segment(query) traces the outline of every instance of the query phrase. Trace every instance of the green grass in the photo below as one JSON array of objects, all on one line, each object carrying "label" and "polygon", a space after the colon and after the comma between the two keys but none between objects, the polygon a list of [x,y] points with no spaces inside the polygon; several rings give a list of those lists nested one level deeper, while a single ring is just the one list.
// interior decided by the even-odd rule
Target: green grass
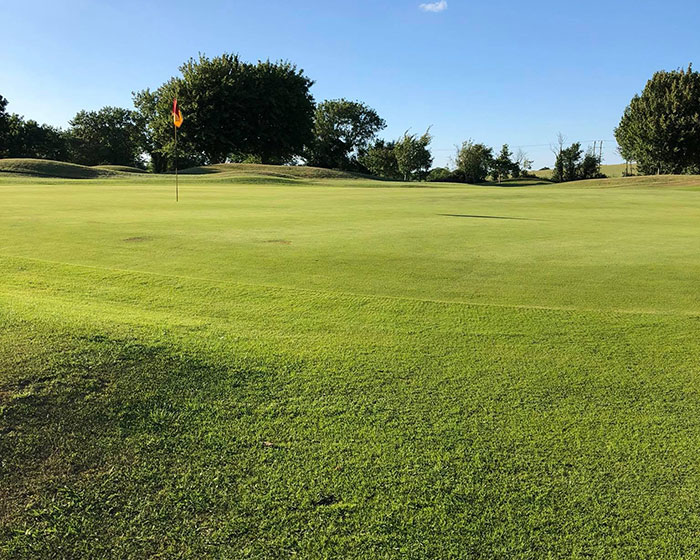
[{"label": "green grass", "polygon": [[387,183],[367,180],[288,176],[286,168],[181,176],[181,202],[174,203],[172,177],[118,174],[105,179],[77,181],[0,175],[0,521],[0,556],[15,558],[689,558],[700,557],[700,348],[699,250],[700,177],[635,178],[513,188]]}]

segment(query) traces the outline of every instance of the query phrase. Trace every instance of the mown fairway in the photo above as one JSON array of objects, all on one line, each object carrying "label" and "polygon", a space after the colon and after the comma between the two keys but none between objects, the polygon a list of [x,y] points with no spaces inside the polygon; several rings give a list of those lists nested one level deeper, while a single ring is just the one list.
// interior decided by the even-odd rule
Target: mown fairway
[{"label": "mown fairway", "polygon": [[420,187],[351,179],[315,180],[223,173],[183,177],[180,204],[175,204],[169,177],[135,176],[69,181],[0,175],[0,556],[15,558],[700,558],[700,179],[695,177],[620,179],[564,186],[476,187],[441,184]]}]

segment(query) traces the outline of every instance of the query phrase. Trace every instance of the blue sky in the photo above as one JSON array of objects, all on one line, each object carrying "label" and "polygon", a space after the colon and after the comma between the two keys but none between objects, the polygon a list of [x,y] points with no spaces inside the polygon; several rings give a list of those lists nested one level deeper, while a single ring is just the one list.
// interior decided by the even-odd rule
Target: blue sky
[{"label": "blue sky", "polygon": [[614,128],[629,100],[656,70],[684,67],[700,54],[700,2],[696,0],[613,0],[565,1],[447,0],[425,9],[430,0],[342,1],[136,1],[102,2],[82,0],[25,1],[3,0],[0,10],[0,93],[10,101],[9,111],[62,127],[80,109],[97,109],[105,105],[131,106],[131,91],[157,86],[174,74],[181,63],[200,52],[213,56],[225,51],[239,53],[245,60],[288,58],[316,81],[312,91],[317,100],[342,97],[361,100],[375,108],[389,125],[382,135],[393,139],[408,129],[419,133],[432,126],[435,164],[447,164],[457,143],[470,138],[497,147],[506,142],[513,147],[522,145],[539,167],[553,163],[549,145],[560,131],[571,141],[607,140],[606,162],[620,161],[612,146]]}]

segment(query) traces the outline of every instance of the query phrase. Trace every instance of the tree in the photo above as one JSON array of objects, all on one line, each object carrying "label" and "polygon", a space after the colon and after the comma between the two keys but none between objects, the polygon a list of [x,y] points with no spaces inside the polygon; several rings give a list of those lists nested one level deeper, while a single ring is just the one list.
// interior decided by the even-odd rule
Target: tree
[{"label": "tree", "polygon": [[132,92],[135,114],[135,120],[140,130],[144,152],[150,157],[150,168],[157,173],[168,171],[168,159],[165,147],[171,140],[166,131],[164,139],[161,134],[162,130],[172,129],[172,117],[159,114],[158,105],[158,95],[148,89],[137,92]]},{"label": "tree", "polygon": [[379,138],[365,153],[360,156],[359,161],[370,173],[379,177],[390,179],[399,179],[401,176],[399,172],[398,164],[395,151],[396,142],[387,142]]},{"label": "tree", "polygon": [[552,177],[552,181],[559,182],[563,181],[564,173],[564,164],[563,153],[566,140],[560,131],[557,136],[556,145],[550,147],[555,156],[555,164],[553,170]]},{"label": "tree", "polygon": [[74,162],[86,165],[114,164],[118,165],[137,166],[142,165],[141,156],[143,145],[137,115],[131,110],[108,106],[96,111],[81,111],[70,121],[71,127],[69,131],[70,139],[71,158]]},{"label": "tree", "polygon": [[68,155],[67,144],[65,133],[59,129],[46,125],[41,125],[33,120],[25,120],[22,116],[15,114],[8,114],[6,110],[8,103],[4,97],[0,96],[0,157],[15,157],[66,160]]},{"label": "tree", "polygon": [[700,91],[700,73],[693,71],[692,65],[686,70],[656,72],[646,85],[641,95],[635,95],[626,109],[615,132],[621,153],[626,161],[636,161],[638,170],[641,174],[662,173],[684,173],[693,172],[700,167]]},{"label": "tree", "polygon": [[442,167],[438,167],[431,170],[428,175],[426,179],[429,182],[434,182],[449,181],[453,179],[453,172],[446,168]]},{"label": "tree", "polygon": [[0,95],[0,157],[6,157],[8,152],[8,144],[9,140],[8,136],[9,122],[8,124],[9,116],[6,112],[6,108],[8,104],[7,99]]},{"label": "tree", "polygon": [[491,170],[493,179],[500,183],[503,179],[507,179],[514,172],[515,164],[511,159],[513,154],[510,150],[508,145],[504,144],[498,156],[493,161]]},{"label": "tree", "polygon": [[589,147],[579,167],[578,178],[583,179],[590,179],[603,177],[600,170],[601,161],[600,156],[595,153],[595,149]]},{"label": "tree", "polygon": [[519,148],[515,156],[514,163],[514,177],[517,178],[521,176],[526,177],[529,173],[532,167],[533,161],[529,159],[527,153],[521,148]]},{"label": "tree", "polygon": [[313,82],[293,65],[287,62],[272,63],[268,60],[251,67],[255,95],[254,110],[250,112],[253,119],[251,123],[252,131],[242,153],[259,156],[261,163],[288,163],[293,158],[302,154],[305,147],[313,141],[314,100],[310,92]]},{"label": "tree", "polygon": [[360,160],[377,132],[385,128],[386,124],[376,111],[363,103],[340,99],[324,101],[316,108],[314,120],[314,131],[315,137],[306,153],[307,162],[311,165],[322,167],[349,170],[360,170]]},{"label": "tree", "polygon": [[573,181],[578,179],[578,171],[580,164],[583,151],[580,143],[573,143],[570,147],[563,150],[562,154],[564,174],[563,175],[563,181]]},{"label": "tree", "polygon": [[10,114],[7,120],[6,139],[6,157],[33,158],[59,160],[68,160],[68,144],[66,134],[59,129],[46,125],[41,125],[33,120],[25,120],[22,116],[15,114]]},{"label": "tree", "polygon": [[567,148],[560,148],[555,164],[552,180],[556,182],[564,182],[577,180],[579,177],[579,172],[583,151],[580,143],[575,143]]},{"label": "tree", "polygon": [[552,176],[552,180],[556,182],[563,182],[603,177],[600,171],[601,158],[596,153],[594,148],[589,147],[588,151],[584,154],[580,143],[575,143],[570,146],[565,148],[560,144]]},{"label": "tree", "polygon": [[424,134],[419,137],[415,134],[409,135],[407,131],[395,144],[394,151],[399,172],[404,181],[409,181],[415,178],[419,180],[426,177],[430,169],[433,159],[428,148],[432,138],[427,130]]},{"label": "tree", "polygon": [[178,156],[180,160],[195,164],[208,163],[220,163],[244,157],[257,157],[264,163],[286,162],[303,153],[304,147],[313,141],[314,100],[309,91],[313,82],[292,64],[282,61],[275,63],[269,61],[252,64],[244,62],[236,55],[226,53],[211,59],[201,54],[198,59],[191,59],[180,67],[182,76],[168,80],[155,91],[147,89],[134,94],[134,103],[140,115],[146,135],[146,145],[154,167],[159,171],[172,168],[174,160],[173,128],[171,114],[173,98],[177,97],[185,119],[183,126],[178,132]]},{"label": "tree", "polygon": [[464,142],[457,152],[456,159],[457,174],[467,183],[479,183],[484,181],[489,173],[493,159],[492,149],[480,143],[475,143],[470,140]]}]

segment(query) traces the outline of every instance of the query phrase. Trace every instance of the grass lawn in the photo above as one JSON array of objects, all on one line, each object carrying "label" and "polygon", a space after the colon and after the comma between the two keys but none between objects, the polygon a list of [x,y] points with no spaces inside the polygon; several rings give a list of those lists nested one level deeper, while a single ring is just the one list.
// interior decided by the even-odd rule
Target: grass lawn
[{"label": "grass lawn", "polygon": [[100,178],[77,180],[0,174],[0,558],[437,558],[695,558],[700,550],[700,177],[625,178],[560,185],[485,187],[446,184],[412,185],[241,168],[181,176],[180,203],[175,203],[171,178],[104,170]]}]

